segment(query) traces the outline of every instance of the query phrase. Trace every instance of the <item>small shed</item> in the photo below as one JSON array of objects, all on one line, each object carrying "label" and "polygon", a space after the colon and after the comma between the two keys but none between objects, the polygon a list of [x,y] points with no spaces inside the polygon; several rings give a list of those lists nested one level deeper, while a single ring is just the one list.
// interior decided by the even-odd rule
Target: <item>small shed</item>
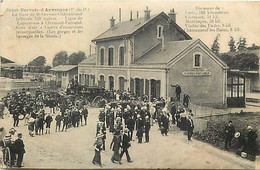
[{"label": "small shed", "polygon": [[233,72],[229,71],[227,77],[227,105],[229,108],[236,107],[245,107],[245,76],[242,74],[237,72]]}]

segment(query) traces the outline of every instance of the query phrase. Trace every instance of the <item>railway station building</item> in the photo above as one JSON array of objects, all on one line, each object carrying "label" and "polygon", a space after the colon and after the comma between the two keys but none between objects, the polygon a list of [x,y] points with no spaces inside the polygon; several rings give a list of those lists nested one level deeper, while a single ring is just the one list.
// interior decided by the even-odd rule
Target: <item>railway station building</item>
[{"label": "railway station building", "polygon": [[150,10],[147,8],[144,12],[144,17],[132,19],[132,15],[129,21],[125,21],[115,24],[115,20],[112,16],[110,20],[110,28],[92,40],[96,47],[96,53],[82,61],[78,66],[78,78],[79,84],[91,86],[97,85],[109,89],[118,90],[122,92],[128,90],[142,97],[145,93],[150,99],[162,97],[167,100],[171,97],[175,98],[175,84],[181,85],[182,93],[181,100],[184,93],[188,94],[191,98],[191,102],[218,108],[225,108],[227,104],[226,90],[227,86],[227,65],[221,60],[199,39],[192,39],[176,22],[176,14],[173,9],[167,15],[164,11],[156,15],[150,15]]}]

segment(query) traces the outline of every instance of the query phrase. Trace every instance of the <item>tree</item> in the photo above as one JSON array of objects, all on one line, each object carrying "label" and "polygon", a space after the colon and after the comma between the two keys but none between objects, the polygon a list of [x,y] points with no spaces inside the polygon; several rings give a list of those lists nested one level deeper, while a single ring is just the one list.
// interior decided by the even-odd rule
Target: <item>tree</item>
[{"label": "tree", "polygon": [[260,49],[260,46],[257,46],[257,45],[253,43],[252,46],[247,48],[247,49],[251,50],[255,50]]},{"label": "tree", "polygon": [[231,69],[248,70],[258,70],[259,68],[259,59],[257,55],[253,53],[242,53],[234,56],[226,54],[224,54],[221,56],[220,57]]},{"label": "tree", "polygon": [[246,49],[247,44],[246,43],[246,38],[244,38],[240,37],[239,42],[238,40],[237,47],[238,51],[242,51]]},{"label": "tree", "polygon": [[53,59],[52,63],[53,67],[60,65],[64,65],[68,64],[68,55],[66,51],[61,51],[57,53]]},{"label": "tree", "polygon": [[43,56],[38,56],[38,57],[34,59],[30,62],[29,61],[28,66],[44,66],[46,63],[46,58]]},{"label": "tree", "polygon": [[75,52],[71,54],[68,58],[68,63],[72,65],[77,65],[78,64],[86,58],[86,56],[84,52],[80,51],[77,53],[75,53]]},{"label": "tree", "polygon": [[243,70],[258,70],[259,68],[259,59],[257,55],[253,53],[243,53],[236,55],[236,61],[233,62],[237,65],[238,69]]},{"label": "tree", "polygon": [[224,54],[219,57],[231,68],[233,68],[233,64],[234,58],[233,56],[226,54]]},{"label": "tree", "polygon": [[215,39],[211,47],[211,50],[217,55],[219,55],[220,46],[218,41],[220,37],[220,35],[218,34]]},{"label": "tree", "polygon": [[228,43],[230,50],[230,52],[235,52],[236,50],[235,41],[233,37],[231,35],[230,37],[230,41]]}]

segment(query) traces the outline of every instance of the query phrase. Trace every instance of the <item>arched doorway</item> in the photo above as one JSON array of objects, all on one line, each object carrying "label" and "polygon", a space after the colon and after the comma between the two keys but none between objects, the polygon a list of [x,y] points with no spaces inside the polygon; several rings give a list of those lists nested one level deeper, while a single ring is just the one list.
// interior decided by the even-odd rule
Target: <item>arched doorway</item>
[{"label": "arched doorway", "polygon": [[109,90],[114,90],[114,77],[113,76],[109,76]]},{"label": "arched doorway", "polygon": [[124,77],[119,77],[119,90],[120,92],[124,92],[125,88],[125,86],[124,88],[125,81]]},{"label": "arched doorway", "polygon": [[99,79],[98,86],[101,87],[105,88],[105,79],[103,75],[100,75]]}]

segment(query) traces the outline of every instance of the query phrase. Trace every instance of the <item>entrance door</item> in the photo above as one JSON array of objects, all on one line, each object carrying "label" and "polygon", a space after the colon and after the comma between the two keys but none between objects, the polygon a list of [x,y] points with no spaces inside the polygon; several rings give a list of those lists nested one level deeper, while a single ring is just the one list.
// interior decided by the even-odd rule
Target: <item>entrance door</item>
[{"label": "entrance door", "polygon": [[124,92],[124,87],[125,79],[123,77],[119,77],[119,90],[120,92]]},{"label": "entrance door", "polygon": [[110,90],[114,90],[114,77],[113,76],[109,76],[109,88]]},{"label": "entrance door", "polygon": [[243,76],[233,73],[228,73],[227,86],[227,103],[228,107],[245,107],[245,79]]},{"label": "entrance door", "polygon": [[135,94],[139,97],[141,96],[140,92],[141,88],[140,90],[141,86],[141,82],[139,78],[135,78],[135,88],[136,86],[135,90]]},{"label": "entrance door", "polygon": [[156,99],[156,80],[153,79],[149,81],[151,81],[151,99],[152,101],[155,97]]}]

